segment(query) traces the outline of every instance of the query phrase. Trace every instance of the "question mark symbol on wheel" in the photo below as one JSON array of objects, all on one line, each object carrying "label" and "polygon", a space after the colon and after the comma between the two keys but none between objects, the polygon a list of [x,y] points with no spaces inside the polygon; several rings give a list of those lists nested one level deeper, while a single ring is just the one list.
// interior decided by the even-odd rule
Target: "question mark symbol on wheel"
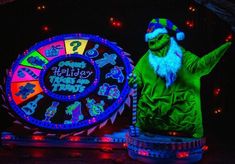
[{"label": "question mark symbol on wheel", "polygon": [[71,44],[69,45],[73,47],[72,51],[73,49],[73,52],[75,52],[81,44],[81,42],[77,41],[73,41],[70,43]]}]

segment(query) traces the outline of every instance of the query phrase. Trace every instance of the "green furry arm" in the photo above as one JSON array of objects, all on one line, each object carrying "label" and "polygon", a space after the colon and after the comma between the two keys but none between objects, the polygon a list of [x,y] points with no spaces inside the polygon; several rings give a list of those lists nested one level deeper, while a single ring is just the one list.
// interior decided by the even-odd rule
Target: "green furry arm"
[{"label": "green furry arm", "polygon": [[211,72],[211,71],[219,61],[231,45],[231,42],[227,42],[202,57],[201,58],[190,52],[183,49],[184,59],[183,57],[183,62],[186,66],[189,71],[195,74],[199,74],[202,76],[207,74]]},{"label": "green furry arm", "polygon": [[231,42],[227,42],[225,43],[219,47],[217,48],[205,55],[199,60],[200,64],[199,65],[203,68],[198,68],[201,69],[202,69],[202,74],[205,75],[211,72],[211,71],[219,61],[221,58],[225,53],[231,45]]}]

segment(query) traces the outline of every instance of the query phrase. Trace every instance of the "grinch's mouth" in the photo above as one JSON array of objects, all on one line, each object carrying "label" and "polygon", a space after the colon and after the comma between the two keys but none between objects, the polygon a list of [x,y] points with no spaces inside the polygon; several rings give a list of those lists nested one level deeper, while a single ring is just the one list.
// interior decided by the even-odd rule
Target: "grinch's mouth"
[{"label": "grinch's mouth", "polygon": [[150,45],[154,45],[157,41],[160,41],[163,37],[163,35],[160,35],[156,38],[154,38],[151,40],[149,42]]}]

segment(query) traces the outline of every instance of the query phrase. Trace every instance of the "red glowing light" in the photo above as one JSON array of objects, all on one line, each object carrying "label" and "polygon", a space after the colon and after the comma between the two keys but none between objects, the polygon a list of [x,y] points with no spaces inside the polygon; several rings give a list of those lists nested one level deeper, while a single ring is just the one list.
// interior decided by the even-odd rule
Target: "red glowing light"
[{"label": "red glowing light", "polygon": [[109,21],[112,27],[113,25],[114,28],[118,28],[122,27],[122,22],[119,20],[113,17],[110,17]]},{"label": "red glowing light", "polygon": [[218,96],[220,94],[221,90],[220,88],[215,88],[213,91],[214,96]]},{"label": "red glowing light", "polygon": [[121,22],[116,22],[118,28],[119,27],[121,26]]},{"label": "red glowing light", "polygon": [[32,153],[32,157],[36,158],[40,158],[44,157],[44,153],[42,151],[38,150],[34,150]]},{"label": "red glowing light", "polygon": [[139,149],[138,154],[144,156],[149,156],[149,152],[145,150],[140,150]]},{"label": "red glowing light", "polygon": [[112,155],[113,154],[107,153],[103,153],[99,155],[100,159],[111,159]]},{"label": "red glowing light", "polygon": [[112,26],[117,28],[122,26],[121,22],[119,21],[113,21],[112,24]]},{"label": "red glowing light", "polygon": [[187,20],[185,23],[187,27],[191,29],[194,28],[195,24],[193,20]]},{"label": "red glowing light", "polygon": [[46,25],[44,26],[42,26],[42,30],[45,32],[48,32],[49,31],[49,27]]},{"label": "red glowing light", "polygon": [[225,39],[226,42],[232,41],[233,37],[233,36],[234,35],[231,34],[227,35],[227,37]]},{"label": "red glowing light", "polygon": [[205,144],[202,148],[203,151],[208,151],[209,147],[206,145]]},{"label": "red glowing light", "polygon": [[178,152],[176,155],[177,158],[182,159],[180,158],[185,158],[189,157],[189,152],[185,151],[186,152]]},{"label": "red glowing light", "polygon": [[33,137],[32,135],[32,140],[39,141],[43,141],[45,139],[44,136],[34,135]]},{"label": "red glowing light", "polygon": [[75,141],[80,141],[80,137],[78,136],[71,136],[67,139],[70,141],[77,142]]},{"label": "red glowing light", "polygon": [[112,138],[108,137],[102,137],[101,140],[103,142],[112,142]]}]

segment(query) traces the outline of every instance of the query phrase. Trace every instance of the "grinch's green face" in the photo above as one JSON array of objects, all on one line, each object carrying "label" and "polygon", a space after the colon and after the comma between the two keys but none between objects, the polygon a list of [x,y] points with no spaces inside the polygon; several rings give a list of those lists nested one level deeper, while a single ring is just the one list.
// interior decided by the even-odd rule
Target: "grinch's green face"
[{"label": "grinch's green face", "polygon": [[[162,34],[158,35],[158,36],[154,38],[149,40],[148,42],[148,46],[149,48],[152,52],[156,52],[169,46],[170,40],[170,36],[167,34]],[[165,55],[160,55],[163,56]]]}]

